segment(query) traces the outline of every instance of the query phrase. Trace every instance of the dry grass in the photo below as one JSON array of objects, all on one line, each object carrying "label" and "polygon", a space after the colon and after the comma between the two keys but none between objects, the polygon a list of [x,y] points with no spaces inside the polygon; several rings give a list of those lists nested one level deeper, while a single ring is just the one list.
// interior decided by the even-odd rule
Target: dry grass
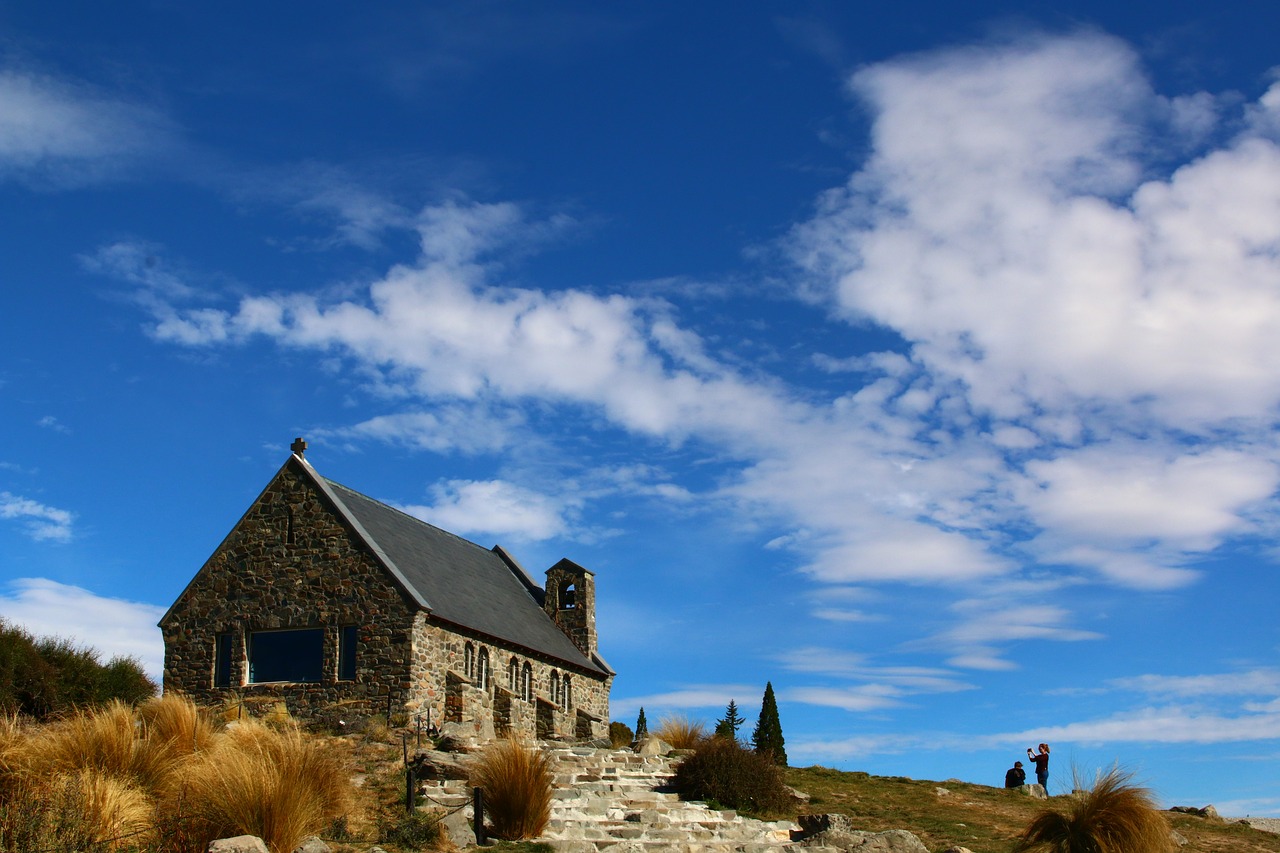
[{"label": "dry grass", "polygon": [[165,784],[180,760],[180,754],[168,741],[143,738],[140,724],[129,707],[116,701],[101,708],[82,713],[38,729],[24,741],[22,747],[14,756],[22,772],[47,775],[72,774],[90,770],[121,780],[146,791],[155,791]]},{"label": "dry grass", "polygon": [[122,781],[93,770],[85,770],[66,780],[77,803],[79,815],[88,828],[92,843],[101,844],[111,849],[131,849],[149,839],[154,827],[154,814],[151,801],[146,793]]},{"label": "dry grass", "polygon": [[169,693],[149,700],[137,708],[136,715],[142,726],[142,734],[146,739],[167,743],[177,754],[188,755],[210,749],[213,745],[217,730],[211,714],[198,708],[189,698],[173,693]]},{"label": "dry grass", "polygon": [[653,734],[676,749],[695,749],[707,739],[704,721],[695,721],[680,715],[668,715],[661,719]]},{"label": "dry grass", "polygon": [[92,770],[38,779],[24,776],[13,780],[0,807],[0,851],[7,853],[29,853],[34,850],[68,850],[91,851],[133,850],[151,840],[154,818],[150,800],[145,793],[121,781]]},{"label": "dry grass", "polygon": [[[1130,774],[1114,769],[1101,775],[1086,793],[1065,799],[1065,807],[1044,810],[1031,821],[1016,844],[1015,851],[1043,851],[1047,853],[1169,853],[1175,846],[1168,824],[1157,810],[1148,790],[1132,784]],[[1078,779],[1074,787],[1081,788]]]},{"label": "dry grass", "polygon": [[260,836],[274,852],[290,853],[306,836],[319,833],[348,808],[352,796],[345,751],[291,728],[280,729],[246,719],[219,737],[213,750],[195,755],[187,765],[180,781],[169,787],[163,808],[187,817],[186,832],[204,849],[212,839],[247,834]]},{"label": "dry grass", "polygon": [[513,737],[492,742],[482,753],[472,771],[472,784],[483,788],[486,823],[492,836],[507,840],[534,839],[541,834],[549,821],[552,795],[552,776],[549,759],[545,753]]}]

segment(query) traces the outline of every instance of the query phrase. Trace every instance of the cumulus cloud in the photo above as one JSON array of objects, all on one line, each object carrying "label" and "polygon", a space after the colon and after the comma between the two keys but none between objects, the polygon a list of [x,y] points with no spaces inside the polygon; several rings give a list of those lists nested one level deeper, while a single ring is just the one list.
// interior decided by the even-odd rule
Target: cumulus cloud
[{"label": "cumulus cloud", "polygon": [[153,605],[102,596],[80,587],[37,578],[22,578],[8,582],[6,591],[0,595],[0,615],[11,624],[18,625],[37,637],[57,637],[71,640],[80,646],[97,650],[103,657],[103,663],[115,657],[132,657],[137,659],[151,678],[159,685],[163,671],[163,640],[157,624],[165,609]]},{"label": "cumulus cloud", "polygon": [[71,512],[46,505],[34,500],[16,495],[6,491],[0,491],[0,518],[16,520],[22,524],[29,536],[36,540],[67,541],[71,539],[74,516]]}]

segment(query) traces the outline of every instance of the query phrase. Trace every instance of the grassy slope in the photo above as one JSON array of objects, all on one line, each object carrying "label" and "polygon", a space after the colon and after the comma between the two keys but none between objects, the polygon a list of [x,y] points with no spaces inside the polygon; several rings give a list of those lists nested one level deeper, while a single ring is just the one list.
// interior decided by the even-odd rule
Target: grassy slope
[{"label": "grassy slope", "polygon": [[[1055,801],[1035,800],[1020,792],[954,781],[936,782],[895,777],[879,777],[857,772],[845,772],[815,766],[787,770],[787,783],[812,797],[803,810],[808,813],[841,813],[854,817],[858,827],[872,832],[903,828],[916,834],[930,851],[942,851],[955,844],[966,847],[977,853],[1007,853],[1017,835],[1038,812]],[[1280,835],[1255,830],[1242,825],[1174,813],[1164,813],[1170,824],[1188,841],[1179,853],[1280,853]]]}]

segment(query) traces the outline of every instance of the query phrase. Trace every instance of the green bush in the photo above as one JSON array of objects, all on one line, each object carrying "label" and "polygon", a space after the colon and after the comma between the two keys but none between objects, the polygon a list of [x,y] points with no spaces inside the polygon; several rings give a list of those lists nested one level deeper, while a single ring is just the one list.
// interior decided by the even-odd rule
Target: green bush
[{"label": "green bush", "polygon": [[628,746],[635,740],[635,736],[631,728],[624,723],[614,721],[609,724],[609,736],[612,748],[619,748]]},{"label": "green bush", "polygon": [[405,814],[393,823],[383,826],[381,832],[381,842],[394,844],[400,847],[412,850],[435,849],[439,844],[443,835],[439,822],[441,818],[437,815],[416,811],[411,814]]},{"label": "green bush", "polygon": [[154,695],[157,689],[135,658],[117,657],[102,665],[96,649],[78,646],[66,639],[49,637],[36,639],[29,632],[0,620],[0,712],[26,715],[42,721],[61,716],[78,709],[104,706],[116,699],[133,705]]},{"label": "green bush", "polygon": [[672,784],[684,799],[714,802],[723,806],[758,815],[774,815],[789,811],[795,799],[786,785],[780,768],[768,757],[745,749],[736,742],[725,738],[712,738],[705,741],[677,767]]}]

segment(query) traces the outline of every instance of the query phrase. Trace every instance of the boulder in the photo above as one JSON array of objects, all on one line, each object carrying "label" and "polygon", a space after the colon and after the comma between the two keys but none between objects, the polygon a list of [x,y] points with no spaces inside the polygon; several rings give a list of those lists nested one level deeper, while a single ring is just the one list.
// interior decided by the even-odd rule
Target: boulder
[{"label": "boulder", "polygon": [[891,830],[883,832],[871,832],[855,829],[850,816],[839,814],[823,814],[819,815],[801,815],[798,819],[801,828],[796,839],[801,847],[827,847],[860,853],[928,853],[927,847],[912,833],[905,830]]},{"label": "boulder", "polygon": [[471,821],[463,810],[456,810],[451,812],[439,823],[445,834],[457,850],[464,850],[476,845],[476,837]]},{"label": "boulder", "polygon": [[1209,818],[1220,818],[1219,813],[1213,805],[1208,805],[1204,807],[1175,806],[1170,808],[1169,811]]},{"label": "boulder", "polygon": [[250,835],[243,835],[235,837],[214,840],[210,842],[207,849],[208,853],[271,853],[262,838]]},{"label": "boulder", "polygon": [[1047,793],[1044,787],[1037,783],[1020,785],[1019,790],[1028,796],[1037,799],[1048,799]]},{"label": "boulder", "polygon": [[331,853],[331,847],[317,836],[308,836],[292,853]]},{"label": "boulder", "polygon": [[638,742],[634,749],[636,753],[646,756],[666,756],[672,753],[673,747],[658,737],[650,735]]},{"label": "boulder", "polygon": [[450,752],[439,750],[420,750],[414,754],[412,761],[416,768],[418,779],[428,779],[465,780],[469,778],[469,760],[456,751]]}]

